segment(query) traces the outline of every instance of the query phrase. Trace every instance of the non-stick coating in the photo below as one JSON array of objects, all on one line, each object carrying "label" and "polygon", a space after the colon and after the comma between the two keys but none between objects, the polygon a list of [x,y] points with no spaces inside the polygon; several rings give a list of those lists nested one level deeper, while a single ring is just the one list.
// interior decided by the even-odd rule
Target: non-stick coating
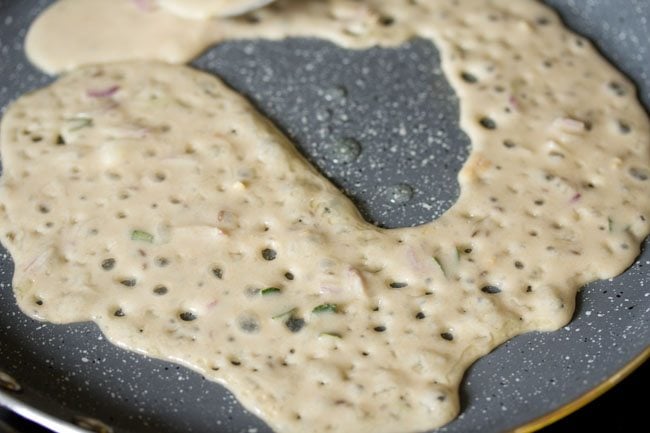
[{"label": "non-stick coating", "polygon": [[[468,153],[468,138],[458,129],[458,103],[441,72],[435,47],[419,39],[394,50],[380,49],[351,52],[322,41],[297,39],[280,42],[230,42],[211,49],[194,64],[215,73],[250,98],[292,138],[313,163],[358,203],[367,219],[391,227],[419,224],[437,217],[452,204],[458,194],[457,173]],[[118,432],[270,432],[264,424],[238,406],[228,392],[187,369],[127,352],[108,344],[93,324],[55,326],[30,320],[16,308],[10,285],[12,264],[6,253],[0,260],[0,369],[14,377],[24,389],[12,396],[69,422],[79,415],[97,417]],[[618,279],[591,284],[580,294],[575,321],[558,332],[543,334],[535,333],[515,338],[475,364],[462,384],[462,415],[441,432],[497,432],[512,429],[572,401],[613,374],[650,345],[649,253],[647,248],[634,265]],[[650,4],[647,0],[548,0],[560,11],[570,26],[590,38],[638,84],[646,108],[650,102],[649,52]],[[33,69],[24,58],[22,44],[28,24],[50,1],[0,1],[0,106],[52,80]],[[347,165],[333,163],[331,151],[339,139],[355,139],[363,148],[358,162]],[[407,204],[395,204],[394,185],[412,186],[413,196]]]}]

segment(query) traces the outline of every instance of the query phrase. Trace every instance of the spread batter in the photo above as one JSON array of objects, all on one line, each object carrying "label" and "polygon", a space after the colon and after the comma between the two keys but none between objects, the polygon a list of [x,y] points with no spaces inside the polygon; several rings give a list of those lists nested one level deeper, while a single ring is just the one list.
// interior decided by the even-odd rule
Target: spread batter
[{"label": "spread batter", "polygon": [[178,15],[193,19],[206,19],[215,16],[227,16],[238,15],[255,8],[263,6],[272,2],[274,0],[160,0],[161,6]]},{"label": "spread batter", "polygon": [[[246,406],[280,432],[418,432],[448,423],[459,411],[457,388],[465,370],[475,360],[514,335],[533,330],[554,330],[571,320],[576,292],[585,283],[619,274],[634,260],[650,227],[650,132],[647,116],[635,98],[633,85],[600,57],[587,41],[565,29],[551,11],[534,1],[277,1],[273,6],[241,18],[191,24],[160,10],[143,13],[125,1],[63,0],[49,9],[30,31],[28,50],[37,64],[51,71],[120,58],[185,61],[208,43],[226,38],[308,36],[327,38],[348,47],[397,44],[413,35],[431,39],[441,51],[445,73],[461,100],[461,125],[474,148],[459,176],[462,191],[457,203],[438,220],[419,227],[385,230],[366,223],[349,200],[311,167],[286,138],[239,96],[215,78],[187,67],[140,61],[84,67],[63,76],[55,84],[15,101],[2,120],[0,140],[4,169],[0,191],[1,235],[15,262],[14,288],[19,305],[30,316],[57,323],[94,320],[113,343],[153,356],[182,363],[229,387]],[[127,32],[133,43],[121,53],[124,28],[110,27],[136,18],[142,23]],[[153,46],[139,31],[158,28],[161,39]],[[106,25],[90,16],[102,11],[115,13]]]}]

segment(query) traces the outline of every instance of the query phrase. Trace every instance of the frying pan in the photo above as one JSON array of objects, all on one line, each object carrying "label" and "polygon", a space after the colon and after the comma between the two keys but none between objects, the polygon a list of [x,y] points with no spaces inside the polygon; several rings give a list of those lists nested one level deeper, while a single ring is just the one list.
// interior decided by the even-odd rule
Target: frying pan
[{"label": "frying pan", "polygon": [[[367,220],[386,227],[408,226],[433,220],[451,206],[459,192],[456,176],[468,153],[469,142],[458,126],[458,102],[440,70],[437,51],[431,43],[416,39],[396,49],[345,50],[321,40],[292,39],[284,41],[232,41],[210,49],[193,64],[214,73],[248,97],[292,139],[306,156],[357,203]],[[92,322],[60,326],[32,321],[18,310],[11,291],[12,261],[5,251],[0,254],[0,404],[62,432],[80,432],[78,425],[94,431],[135,432],[271,432],[265,424],[238,405],[229,392],[188,369],[116,348],[107,342]],[[462,414],[439,432],[472,432],[532,431],[587,403],[645,360],[650,352],[650,272],[650,253],[646,245],[642,254],[624,274],[611,280],[591,283],[579,295],[575,318],[568,326],[554,333],[530,333],[513,339],[472,365],[461,386]],[[643,104],[650,105],[650,47],[650,3],[645,0],[547,0],[574,30],[592,39],[602,52],[637,83]],[[0,0],[0,106],[4,107],[21,94],[52,81],[31,67],[24,57],[22,43],[29,24],[51,1]],[[331,155],[342,142],[360,147],[361,155],[355,163],[341,164]]]}]

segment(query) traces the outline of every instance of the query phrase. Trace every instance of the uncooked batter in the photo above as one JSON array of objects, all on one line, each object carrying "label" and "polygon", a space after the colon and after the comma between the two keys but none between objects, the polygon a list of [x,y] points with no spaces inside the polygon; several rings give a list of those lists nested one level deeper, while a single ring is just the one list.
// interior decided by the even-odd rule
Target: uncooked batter
[{"label": "uncooked batter", "polygon": [[[241,19],[199,22],[186,30],[182,20],[160,11],[142,12],[125,1],[65,0],[48,9],[30,32],[29,49],[33,61],[50,71],[125,57],[184,61],[210,42],[233,37],[316,36],[351,47],[397,44],[414,35],[431,39],[440,49],[446,75],[461,100],[461,125],[474,147],[459,176],[462,191],[458,202],[437,221],[418,227],[384,231],[365,222],[350,201],[317,173],[282,135],[239,96],[212,77],[182,66],[135,62],[82,68],[13,104],[2,121],[0,138],[4,170],[0,192],[2,239],[16,262],[14,288],[20,307],[32,317],[59,323],[94,320],[116,345],[183,364],[229,387],[240,400],[279,432],[418,432],[449,422],[459,411],[457,388],[467,366],[508,338],[526,331],[556,329],[571,320],[576,290],[587,282],[616,275],[632,263],[650,226],[649,124],[631,83],[600,57],[588,42],[564,29],[551,11],[534,1],[283,1]],[[140,27],[112,29],[91,18],[104,8],[115,25],[140,17]],[[161,48],[139,37],[139,30],[160,28]],[[134,43],[121,55],[120,37],[126,32]],[[74,36],[91,32],[97,37],[82,41]]]},{"label": "uncooked batter", "polygon": [[159,0],[161,6],[165,8],[171,12],[181,16],[193,19],[206,19],[215,16],[229,16],[238,15],[255,8],[263,6],[272,2],[274,0]]}]

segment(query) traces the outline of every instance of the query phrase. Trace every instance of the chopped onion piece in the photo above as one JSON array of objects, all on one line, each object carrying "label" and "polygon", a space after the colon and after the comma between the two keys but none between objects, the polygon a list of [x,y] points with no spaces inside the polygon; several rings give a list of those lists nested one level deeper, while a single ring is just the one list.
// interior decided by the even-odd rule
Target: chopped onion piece
[{"label": "chopped onion piece", "polygon": [[561,117],[556,119],[553,123],[553,127],[559,131],[571,134],[581,134],[587,131],[587,125],[585,122],[569,117]]}]

